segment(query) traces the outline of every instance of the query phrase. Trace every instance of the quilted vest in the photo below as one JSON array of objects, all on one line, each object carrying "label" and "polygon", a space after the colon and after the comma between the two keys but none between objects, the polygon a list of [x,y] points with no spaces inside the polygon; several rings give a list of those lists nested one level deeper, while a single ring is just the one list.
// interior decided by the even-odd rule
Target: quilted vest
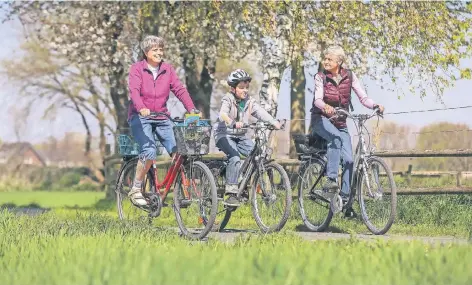
[{"label": "quilted vest", "polygon": [[[333,74],[327,71],[319,72],[318,75],[323,79],[324,85],[324,90],[323,101],[327,104],[333,107],[340,107],[348,111],[351,98],[352,79],[350,71],[346,69],[342,68],[340,71],[341,79],[338,85],[333,78]],[[333,124],[338,128],[343,128],[347,126],[346,122],[346,118],[338,118],[333,121]],[[323,114],[321,110],[314,106],[314,100],[313,103],[312,114],[321,114],[329,118],[330,116]]]}]

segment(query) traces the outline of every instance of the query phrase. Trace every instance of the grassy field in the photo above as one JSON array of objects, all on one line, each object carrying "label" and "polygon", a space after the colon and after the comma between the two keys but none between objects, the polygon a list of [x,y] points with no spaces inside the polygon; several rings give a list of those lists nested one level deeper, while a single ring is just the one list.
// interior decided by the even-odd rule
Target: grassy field
[{"label": "grassy field", "polygon": [[[0,206],[23,206],[31,204],[53,210],[37,216],[17,215],[0,209],[0,284],[159,284],[394,284],[472,284],[472,270],[467,260],[472,260],[472,244],[426,244],[419,242],[360,241],[353,236],[349,240],[305,241],[293,231],[303,231],[295,200],[291,218],[282,232],[270,235],[248,234],[241,236],[233,243],[224,243],[213,238],[203,242],[183,241],[171,227],[177,226],[171,208],[166,208],[152,227],[145,222],[123,222],[118,220],[114,203],[100,200],[105,194],[94,192],[25,192],[0,194]],[[399,216],[389,234],[404,234],[437,236],[452,235],[460,237],[469,237],[472,218],[472,196],[445,196],[399,197]],[[248,206],[237,210],[227,227],[235,229],[257,229]],[[333,232],[366,233],[366,229],[360,220],[348,220],[337,217],[331,222]]]},{"label": "grassy field", "polygon": [[253,235],[242,237],[232,244],[227,244],[211,239],[206,242],[191,242],[183,240],[175,233],[138,223],[122,223],[111,217],[97,213],[77,213],[73,216],[65,217],[53,211],[37,217],[17,216],[4,212],[0,214],[0,284],[146,284],[356,284],[471,284],[472,274],[468,260],[472,260],[472,245],[426,245],[419,242],[363,242],[355,239],[340,241],[305,241],[290,233],[281,233],[267,236]]},{"label": "grassy field", "polygon": [[34,204],[40,207],[45,208],[81,207],[90,207],[96,204],[101,199],[105,198],[105,193],[101,192],[50,192],[36,191],[34,192],[6,192],[0,193],[0,205],[9,204],[13,204],[17,206],[24,206]]},{"label": "grassy field", "polygon": [[[472,234],[472,195],[438,195],[434,196],[398,196],[397,216],[394,224],[388,234],[397,234],[431,236],[453,236],[463,238],[469,238]],[[11,206],[24,206],[32,204],[37,207],[50,208],[59,216],[72,218],[78,213],[89,213],[98,212],[104,215],[117,219],[117,214],[115,202],[102,200],[104,193],[100,192],[13,192],[0,194],[0,207],[4,205]],[[336,215],[330,225],[329,231],[344,233],[370,233],[360,219],[348,220]],[[258,229],[255,223],[249,206],[244,206],[235,211],[227,227],[231,229]],[[299,215],[297,200],[294,200],[290,218],[283,231],[306,231]],[[177,226],[172,208],[164,208],[160,217],[154,220],[154,226]],[[221,221],[223,213],[216,218]],[[172,199],[166,202],[172,203]]]}]

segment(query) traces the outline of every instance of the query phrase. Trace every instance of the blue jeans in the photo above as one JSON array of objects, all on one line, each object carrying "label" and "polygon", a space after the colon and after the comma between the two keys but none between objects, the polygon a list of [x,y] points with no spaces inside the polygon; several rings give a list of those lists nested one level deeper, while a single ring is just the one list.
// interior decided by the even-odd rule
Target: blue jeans
[{"label": "blue jeans", "polygon": [[154,133],[155,132],[159,140],[169,154],[170,155],[176,151],[176,143],[173,130],[173,123],[168,120],[155,120],[144,118],[139,115],[134,115],[129,119],[129,124],[134,138],[140,147],[140,152],[139,157],[141,161],[153,160],[157,158],[157,148]]},{"label": "blue jeans", "polygon": [[226,183],[229,185],[237,185],[238,181],[239,173],[241,165],[240,154],[248,156],[252,150],[254,146],[252,140],[245,137],[240,138],[236,137],[227,136],[221,138],[216,142],[216,146],[227,155],[228,159],[228,164],[226,170]]},{"label": "blue jeans", "polygon": [[327,166],[326,173],[329,178],[337,181],[339,165],[342,158],[343,167],[341,193],[347,196],[350,192],[350,185],[353,169],[353,159],[351,139],[347,128],[337,129],[326,117],[319,115],[314,115],[312,118],[312,125],[313,131],[327,141]]}]

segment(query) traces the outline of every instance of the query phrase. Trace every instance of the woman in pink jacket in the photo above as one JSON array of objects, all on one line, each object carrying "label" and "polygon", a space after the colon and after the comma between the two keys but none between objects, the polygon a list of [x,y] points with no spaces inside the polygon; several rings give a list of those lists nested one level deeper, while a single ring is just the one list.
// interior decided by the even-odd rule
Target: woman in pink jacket
[{"label": "woman in pink jacket", "polygon": [[174,136],[172,123],[165,117],[151,117],[150,112],[163,112],[169,114],[168,110],[166,105],[171,91],[183,104],[187,111],[193,113],[198,112],[195,108],[194,104],[186,88],[179,80],[174,69],[170,64],[163,62],[164,50],[164,40],[156,36],[146,36],[141,43],[140,46],[144,54],[144,60],[134,63],[131,67],[129,73],[129,87],[130,101],[128,115],[128,121],[134,138],[141,148],[134,182],[129,194],[132,203],[138,206],[143,206],[148,204],[141,193],[142,185],[145,175],[157,156],[157,151],[156,142],[153,134],[156,133],[159,140],[171,156],[176,150],[176,142]]}]

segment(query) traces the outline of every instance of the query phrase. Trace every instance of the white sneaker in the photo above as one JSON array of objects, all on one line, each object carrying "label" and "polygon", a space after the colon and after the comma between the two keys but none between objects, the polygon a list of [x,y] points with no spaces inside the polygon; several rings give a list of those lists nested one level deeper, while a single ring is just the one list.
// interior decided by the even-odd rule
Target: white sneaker
[{"label": "white sneaker", "polygon": [[140,188],[136,187],[133,186],[128,194],[132,203],[137,206],[146,206],[147,204],[147,202],[143,196]]}]

